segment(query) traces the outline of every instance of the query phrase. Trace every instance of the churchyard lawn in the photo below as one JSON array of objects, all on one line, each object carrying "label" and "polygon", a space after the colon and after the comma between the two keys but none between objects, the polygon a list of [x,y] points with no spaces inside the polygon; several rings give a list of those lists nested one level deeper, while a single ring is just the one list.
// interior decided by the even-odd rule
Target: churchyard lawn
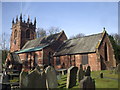
[{"label": "churchyard lawn", "polygon": [[[95,71],[91,72],[91,75],[94,80],[95,78],[95,82],[96,88],[118,88],[118,74],[111,73],[113,72],[108,70],[104,70],[102,71]],[[61,79],[58,80],[59,85],[58,88],[66,88],[67,76],[68,75],[63,75],[62,74]],[[72,87],[75,88],[79,88],[79,85],[77,81],[76,86]],[[100,72],[104,73],[103,74],[103,77],[105,78],[100,78]],[[120,76],[119,79],[120,81]]]}]

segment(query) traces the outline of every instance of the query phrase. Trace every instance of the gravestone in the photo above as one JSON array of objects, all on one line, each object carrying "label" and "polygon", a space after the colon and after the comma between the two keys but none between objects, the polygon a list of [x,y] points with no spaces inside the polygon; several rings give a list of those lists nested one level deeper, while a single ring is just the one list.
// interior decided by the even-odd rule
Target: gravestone
[{"label": "gravestone", "polygon": [[80,89],[83,90],[95,90],[95,81],[89,76],[85,76],[80,82]]},{"label": "gravestone", "polygon": [[2,89],[2,85],[3,77],[3,73],[0,73],[0,90]]},{"label": "gravestone", "polygon": [[0,83],[2,83],[3,77],[3,73],[0,73]]},{"label": "gravestone", "polygon": [[37,66],[35,69],[28,74],[28,88],[46,88],[46,77],[44,69],[45,68],[41,66]]},{"label": "gravestone", "polygon": [[22,71],[21,70],[19,82],[20,88],[27,88],[28,86],[28,72]]},{"label": "gravestone", "polygon": [[8,83],[10,79],[9,75],[5,72],[3,74],[3,81],[2,82],[4,83]]},{"label": "gravestone", "polygon": [[77,76],[78,81],[79,83],[81,79],[82,80],[84,76],[84,74],[82,64],[80,64],[80,69],[78,69]]},{"label": "gravestone", "polygon": [[72,66],[68,69],[67,78],[67,83],[66,88],[71,88],[76,85],[76,81],[77,73],[78,68],[73,66]]},{"label": "gravestone", "polygon": [[57,88],[58,87],[57,76],[55,70],[52,66],[48,66],[46,69],[45,74],[46,72],[46,82],[47,88]]},{"label": "gravestone", "polygon": [[85,76],[91,76],[91,71],[90,66],[88,66],[86,72],[85,71]]},{"label": "gravestone", "polygon": [[101,71],[100,76],[100,78],[103,78],[103,73]]}]

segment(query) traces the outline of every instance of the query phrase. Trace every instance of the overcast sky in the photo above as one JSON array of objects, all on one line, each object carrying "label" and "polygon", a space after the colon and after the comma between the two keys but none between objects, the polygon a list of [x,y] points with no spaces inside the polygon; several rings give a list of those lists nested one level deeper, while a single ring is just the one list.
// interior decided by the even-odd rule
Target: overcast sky
[{"label": "overcast sky", "polygon": [[60,28],[65,31],[66,35],[69,37],[73,35],[75,35],[79,33],[83,33],[87,35],[102,32],[103,30],[103,28],[104,26],[109,34],[114,33],[118,33],[118,3],[116,2],[43,2],[21,2],[2,2],[2,31],[9,35],[11,34],[11,29],[12,23],[11,23],[13,18],[15,19],[17,14],[19,16],[21,12],[25,16],[22,18],[27,19],[28,16],[28,14],[33,22],[35,16],[37,19],[37,28],[43,28],[47,29],[52,26],[55,26]]}]

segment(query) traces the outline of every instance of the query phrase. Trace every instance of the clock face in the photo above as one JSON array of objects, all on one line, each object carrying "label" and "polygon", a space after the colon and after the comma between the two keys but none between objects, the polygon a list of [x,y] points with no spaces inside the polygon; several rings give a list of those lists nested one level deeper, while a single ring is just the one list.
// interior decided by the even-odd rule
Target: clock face
[{"label": "clock face", "polygon": [[16,40],[14,40],[14,44],[16,44]]}]

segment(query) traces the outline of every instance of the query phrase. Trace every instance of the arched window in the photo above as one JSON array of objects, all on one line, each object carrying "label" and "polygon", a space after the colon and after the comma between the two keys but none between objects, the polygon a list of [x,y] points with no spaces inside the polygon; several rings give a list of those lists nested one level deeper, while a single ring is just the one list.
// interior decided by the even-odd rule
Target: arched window
[{"label": "arched window", "polygon": [[14,40],[17,36],[17,30],[15,30],[14,33]]},{"label": "arched window", "polygon": [[29,28],[26,32],[26,38],[30,38],[30,31]]},{"label": "arched window", "polygon": [[108,57],[107,54],[108,56],[107,48],[107,44],[105,43],[104,49],[105,61],[108,61]]}]

